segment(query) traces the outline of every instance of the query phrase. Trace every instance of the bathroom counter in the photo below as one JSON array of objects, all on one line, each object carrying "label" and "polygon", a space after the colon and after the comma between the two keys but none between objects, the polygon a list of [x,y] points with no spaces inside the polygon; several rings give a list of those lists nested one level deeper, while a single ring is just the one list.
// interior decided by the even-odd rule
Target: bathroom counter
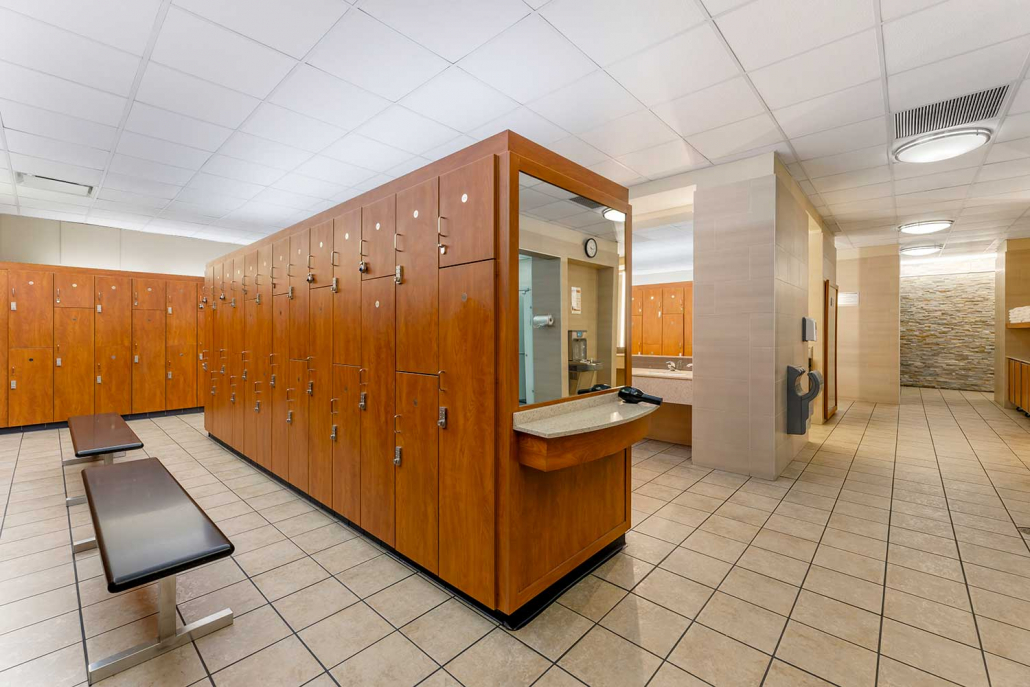
[{"label": "bathroom counter", "polygon": [[654,412],[659,407],[647,403],[629,404],[622,401],[616,393],[611,393],[579,399],[513,413],[513,427],[515,431],[547,439],[583,434],[632,422]]},{"label": "bathroom counter", "polygon": [[632,374],[632,385],[640,389],[646,393],[660,397],[667,403],[686,405],[692,405],[692,385],[693,371],[671,371],[664,369],[634,368]]}]

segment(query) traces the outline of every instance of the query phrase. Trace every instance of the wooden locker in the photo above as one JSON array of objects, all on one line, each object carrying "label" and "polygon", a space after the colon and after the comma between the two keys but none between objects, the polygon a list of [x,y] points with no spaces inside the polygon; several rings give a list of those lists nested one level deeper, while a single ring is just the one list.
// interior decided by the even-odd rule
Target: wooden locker
[{"label": "wooden locker", "polygon": [[[210,390],[207,384],[208,367],[207,362],[209,355],[210,330],[208,317],[210,297],[209,287],[205,284],[202,289],[200,296],[202,300],[196,304],[197,328],[197,353],[196,368],[197,382],[195,400],[195,407],[206,406]],[[207,303],[203,302],[204,297],[208,299]],[[205,415],[205,426],[208,420]]]},{"label": "wooden locker", "polygon": [[438,415],[439,405],[438,378],[434,376],[397,372],[396,377],[396,447],[399,463],[395,468],[396,508],[396,547],[398,551],[434,574],[439,571],[439,440]]},{"label": "wooden locker", "polygon": [[75,308],[94,308],[94,275],[78,272],[56,272],[54,276],[54,307]]},{"label": "wooden locker", "polygon": [[334,218],[334,274],[337,280],[337,291],[334,295],[334,330],[333,334],[334,356],[334,363],[357,366],[361,364],[361,274],[358,270],[360,259],[361,210],[357,209]]},{"label": "wooden locker", "polygon": [[360,368],[355,366],[333,365],[333,435],[333,510],[360,526],[361,522],[361,493],[360,394]]},{"label": "wooden locker", "polygon": [[290,318],[290,358],[294,360],[306,359],[309,354],[308,339],[309,317],[309,287],[306,279],[309,245],[309,231],[305,230],[290,237],[290,302],[289,306]]},{"label": "wooden locker", "polygon": [[218,300],[222,300],[225,292],[224,275],[224,263],[218,263],[212,266],[213,279],[212,290],[213,299]]},{"label": "wooden locker", "polygon": [[494,246],[496,169],[495,156],[491,155],[439,177],[440,236],[439,265],[443,267],[494,258]]},{"label": "wooden locker", "polygon": [[167,281],[166,286],[166,345],[195,345],[197,332],[197,284],[193,282]]},{"label": "wooden locker", "polygon": [[642,354],[643,346],[643,316],[631,316],[631,349],[632,353],[637,355]]},{"label": "wooden locker", "polygon": [[441,364],[439,405],[446,410],[446,427],[440,431],[439,457],[440,547],[439,575],[450,583],[483,603],[493,604],[495,588],[495,553],[494,549],[495,495],[494,443],[495,423],[494,371],[495,353],[494,266],[493,260],[440,269],[440,344]]},{"label": "wooden locker", "polygon": [[196,344],[177,344],[166,346],[166,375],[165,386],[166,410],[173,410],[194,407],[196,400],[197,378],[197,368],[195,364],[196,352]]},{"label": "wooden locker", "polygon": [[212,313],[215,320],[214,337],[216,343],[214,365],[217,377],[215,403],[215,415],[216,436],[224,442],[232,445],[233,436],[232,413],[232,388],[231,347],[232,309],[229,300],[217,302],[217,307]]},{"label": "wooden locker", "polygon": [[288,355],[289,341],[288,317],[289,303],[288,295],[284,294],[272,297],[272,352],[269,358],[269,383],[272,415],[271,426],[271,468],[273,473],[285,480],[289,479],[289,457],[288,418],[289,359]]},{"label": "wooden locker", "polygon": [[165,410],[165,311],[161,309],[153,310],[138,309],[133,311],[132,320],[133,346],[132,387],[132,413],[145,413]]},{"label": "wooden locker", "polygon": [[333,466],[332,447],[332,356],[333,293],[328,289],[311,289],[310,298],[310,356],[308,360],[309,421],[308,430],[309,476],[309,495],[331,508],[333,499],[332,470]]},{"label": "wooden locker", "polygon": [[267,469],[271,469],[271,405],[268,390],[268,362],[271,351],[271,303],[256,299],[245,301],[245,331],[247,350],[244,360],[244,372],[242,382],[244,389],[244,454],[252,460]]},{"label": "wooden locker", "polygon": [[[92,307],[77,308],[62,307],[55,309],[54,340],[54,422],[66,421],[69,417],[93,414],[94,402],[94,311]],[[86,293],[92,301],[92,288]]]},{"label": "wooden locker", "polygon": [[662,291],[660,287],[643,287],[642,353],[646,355],[661,355],[662,337]]},{"label": "wooden locker", "polygon": [[8,423],[8,390],[9,386],[8,345],[8,338],[2,334],[8,331],[9,311],[9,301],[8,274],[7,270],[0,270],[0,427],[6,427]]},{"label": "wooden locker", "polygon": [[306,493],[309,493],[308,427],[309,419],[309,397],[306,390],[307,375],[307,360],[290,360],[288,365],[289,369],[288,388],[288,411],[287,428],[289,451],[289,483]]},{"label": "wooden locker", "polygon": [[361,208],[361,246],[360,268],[362,281],[388,276],[393,276],[395,267],[394,240],[396,225],[396,195],[391,195],[374,203]]},{"label": "wooden locker", "polygon": [[331,286],[334,274],[332,257],[333,252],[334,234],[333,220],[328,220],[311,228],[309,240],[309,260],[306,277],[311,289]]},{"label": "wooden locker", "polygon": [[[95,413],[114,413],[125,415],[132,413],[132,367],[131,344],[98,344],[95,348],[95,386],[94,403]],[[101,313],[96,314],[96,324],[101,320]]]},{"label": "wooden locker", "polygon": [[8,345],[10,349],[43,347],[53,348],[53,273],[40,271],[29,271],[11,270],[8,275],[10,300],[9,304]]},{"label": "wooden locker", "polygon": [[[228,310],[229,314],[229,342],[228,349],[229,371],[229,410],[232,440],[228,443],[235,449],[242,452],[244,450],[246,409],[245,404],[245,382],[243,378],[245,367],[246,348],[245,343],[245,325],[244,300],[240,291],[230,301]],[[242,280],[242,260],[237,260],[240,264],[240,276]]]},{"label": "wooden locker", "polygon": [[270,272],[273,295],[287,294],[290,283],[289,279],[290,253],[290,239],[287,237],[274,242],[272,245],[272,261]]},{"label": "wooden locker", "polygon": [[246,300],[252,300],[256,298],[257,292],[257,281],[258,253],[256,250],[248,253],[244,257],[244,271],[242,281],[242,286],[243,298]]},{"label": "wooden locker", "polygon": [[268,244],[258,249],[258,253],[257,274],[255,278],[256,294],[264,301],[271,304],[272,290],[273,248],[272,244]]},{"label": "wooden locker", "polygon": [[684,305],[684,289],[681,287],[662,287],[661,305],[663,316],[670,313],[675,314],[681,314],[685,312]]},{"label": "wooden locker", "polygon": [[643,315],[643,289],[639,286],[633,286],[631,290],[631,316],[635,317]]},{"label": "wooden locker", "polygon": [[[45,423],[53,421],[53,350],[47,346],[34,348],[10,348],[9,353],[9,426],[13,427]],[[45,302],[50,306],[51,302],[48,297]]]},{"label": "wooden locker", "polygon": [[661,355],[666,356],[680,356],[684,355],[684,315],[681,313],[675,313],[663,312],[662,321],[662,340]]},{"label": "wooden locker", "polygon": [[392,547],[395,539],[394,472],[393,456],[394,450],[395,355],[395,284],[392,276],[379,279],[363,281],[361,289],[362,301],[362,351],[363,385],[360,392],[364,394],[365,405],[360,422],[361,450],[361,523],[363,528]]},{"label": "wooden locker", "polygon": [[682,355],[687,356],[692,356],[692,331],[693,303],[693,282],[688,282],[684,284],[683,313],[683,330],[684,334],[683,351]]},{"label": "wooden locker", "polygon": [[226,300],[228,300],[230,292],[234,289],[232,288],[234,272],[233,261],[232,259],[226,259],[220,266],[222,278],[221,279],[222,284],[220,289],[226,294]]},{"label": "wooden locker", "polygon": [[241,309],[244,298],[244,293],[245,257],[237,257],[232,260],[232,282],[230,287],[230,291],[233,297],[237,299]]},{"label": "wooden locker", "polygon": [[161,310],[165,308],[165,282],[159,279],[141,278],[132,278],[133,300],[133,308],[144,310]]},{"label": "wooden locker", "polygon": [[396,370],[401,371],[435,374],[439,371],[438,322],[438,257],[436,226],[438,214],[438,180],[434,178],[398,193],[396,199],[397,217],[396,222],[397,242],[396,263],[401,272],[396,291],[397,317],[397,357]]},{"label": "wooden locker", "polygon": [[132,280],[127,277],[119,277],[97,276],[95,280],[96,298],[95,336],[97,346],[123,345],[130,346],[132,339]]}]

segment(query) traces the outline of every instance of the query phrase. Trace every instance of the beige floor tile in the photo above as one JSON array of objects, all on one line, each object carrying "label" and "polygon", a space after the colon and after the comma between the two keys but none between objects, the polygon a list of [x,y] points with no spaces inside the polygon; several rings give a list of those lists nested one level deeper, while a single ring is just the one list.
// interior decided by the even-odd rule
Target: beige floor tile
[{"label": "beige floor tile", "polygon": [[720,591],[750,602],[756,605],[784,616],[788,616],[799,590],[794,586],[740,567],[735,567],[727,576],[719,588]]},{"label": "beige floor tile", "polygon": [[0,673],[0,684],[4,687],[22,687],[32,685],[51,687],[71,687],[86,684],[86,671],[82,645],[80,641],[63,648],[23,663]]},{"label": "beige floor tile", "polygon": [[299,631],[357,602],[358,598],[336,579],[324,579],[324,580],[274,601],[273,605],[295,632]]},{"label": "beige floor tile", "polygon": [[983,616],[1009,624],[1030,631],[1030,602],[995,593],[990,591],[972,587],[970,591],[974,610],[977,616]]},{"label": "beige floor tile", "polygon": [[809,564],[803,561],[755,546],[750,546],[737,562],[738,566],[796,586],[800,586],[809,568]]},{"label": "beige floor tile", "polygon": [[1023,687],[1030,684],[1030,666],[1014,662],[987,652],[986,660],[992,687]]},{"label": "beige floor tile", "polygon": [[832,570],[813,565],[806,578],[803,587],[820,594],[858,607],[877,614],[882,610],[883,587],[855,577]]},{"label": "beige floor tile", "polygon": [[715,589],[720,584],[732,567],[731,564],[689,549],[679,547],[673,551],[660,563],[659,567],[667,570]]},{"label": "beige floor tile", "polygon": [[675,544],[679,544],[694,531],[693,527],[662,517],[662,511],[650,517],[638,526],[634,527],[635,531]]},{"label": "beige floor tile", "polygon": [[378,549],[362,539],[356,538],[336,545],[312,555],[315,560],[330,573],[335,575],[376,557],[381,553]]},{"label": "beige floor tile", "polygon": [[594,625],[592,621],[559,604],[553,604],[520,629],[510,633],[516,638],[553,661],[557,660]]},{"label": "beige floor tile", "polygon": [[266,605],[249,613],[235,617],[232,625],[197,640],[196,645],[208,670],[215,672],[282,639],[290,634],[289,628],[281,619],[271,606]]},{"label": "beige floor tile", "polygon": [[187,623],[193,622],[229,607],[237,617],[268,603],[263,596],[250,580],[245,580],[236,583],[178,605],[178,610]]},{"label": "beige floor tile", "polygon": [[45,620],[73,611],[78,610],[78,598],[74,584],[10,603],[0,607],[0,635]]},{"label": "beige floor tile", "polygon": [[323,672],[322,668],[311,654],[295,636],[292,635],[214,674],[214,680],[219,687],[247,687],[260,684],[288,687],[299,687]]},{"label": "beige floor tile", "polygon": [[619,552],[599,567],[593,572],[596,576],[627,590],[633,589],[650,571],[654,569],[654,565]]},{"label": "beige floor tile", "polygon": [[206,678],[206,672],[194,645],[190,643],[97,683],[97,687],[136,687],[140,685],[159,685],[163,687],[185,687]]},{"label": "beige floor tile", "polygon": [[235,555],[240,555],[263,547],[276,542],[281,541],[286,538],[277,528],[269,524],[264,526],[242,532],[229,538],[235,547]]},{"label": "beige floor tile", "polygon": [[968,592],[963,584],[932,575],[894,565],[888,564],[887,571],[886,586],[963,610],[970,611]]},{"label": "beige floor tile", "polygon": [[[439,669],[420,684],[420,687],[462,687],[459,682],[443,669]],[[335,683],[331,682],[324,687],[335,687]]]},{"label": "beige floor tile", "polygon": [[304,552],[289,540],[284,540],[234,557],[239,566],[251,577],[255,576],[304,557]]},{"label": "beige floor tile", "polygon": [[399,632],[394,632],[331,670],[332,675],[342,687],[412,687],[437,670],[437,665]]},{"label": "beige floor tile", "polygon": [[599,621],[608,612],[626,595],[626,591],[593,575],[589,575],[581,580],[558,599],[559,603],[594,621]]},{"label": "beige floor tile", "polygon": [[690,628],[669,657],[669,661],[688,672],[717,687],[747,687],[753,685],[760,685],[770,660],[769,656],[717,632],[695,623]]},{"label": "beige floor tile", "polygon": [[787,626],[776,654],[777,657],[808,672],[845,687],[859,687],[875,684],[877,656],[875,652],[864,649],[856,645],[797,622],[791,621]]},{"label": "beige floor tile", "polygon": [[1030,666],[1030,633],[1026,630],[1009,625],[984,617],[978,617],[977,622],[984,651]]},{"label": "beige floor tile", "polygon": [[524,687],[530,685],[550,667],[550,662],[502,630],[496,629],[444,666],[446,670],[453,675],[466,687]]},{"label": "beige floor tile", "polygon": [[708,684],[668,662],[664,662],[648,685],[648,687],[704,687]]},{"label": "beige floor tile", "polygon": [[763,685],[767,687],[828,687],[833,684],[801,670],[778,659],[773,659]]},{"label": "beige floor tile", "polygon": [[306,557],[256,576],[251,579],[269,601],[274,601],[329,577],[328,573],[312,559]]},{"label": "beige floor tile", "polygon": [[534,687],[581,687],[582,683],[558,666],[552,666],[538,681],[534,683]]},{"label": "beige floor tile", "polygon": [[78,612],[71,612],[4,634],[0,636],[0,671],[10,668],[81,641]]},{"label": "beige floor tile", "polygon": [[438,663],[445,664],[487,634],[495,627],[496,623],[473,610],[454,597],[403,627],[400,631]]},{"label": "beige floor tile", "polygon": [[806,562],[811,562],[818,545],[808,540],[774,531],[763,529],[754,539],[751,545],[768,550]]},{"label": "beige floor tile", "polygon": [[587,684],[598,687],[644,687],[660,666],[661,659],[600,626],[596,626],[565,655],[559,663],[561,667]]},{"label": "beige floor tile", "polygon": [[332,523],[292,537],[293,542],[308,554],[313,554],[335,545],[356,538],[356,534],[344,526],[337,523]]},{"label": "beige floor tile", "polygon": [[969,612],[893,589],[889,588],[885,591],[884,608],[884,616],[909,625],[979,648],[979,641],[973,615]]},{"label": "beige floor tile", "polygon": [[629,594],[601,622],[602,626],[659,656],[665,657],[677,642],[690,623],[689,619],[634,594]]},{"label": "beige floor tile", "polygon": [[675,504],[667,504],[654,515],[690,527],[695,527],[699,525],[709,516],[709,512],[700,510],[693,508]]},{"label": "beige floor tile", "polygon": [[[943,678],[969,686],[987,685],[987,678],[980,652],[976,649],[940,636],[885,618],[883,622],[881,645],[881,650],[884,655]],[[984,633],[983,622],[980,626],[982,638]]]},{"label": "beige floor tile", "polygon": [[413,575],[367,598],[366,602],[395,627],[403,626],[447,600],[451,595],[420,576]]},{"label": "beige floor tile", "polygon": [[952,687],[955,683],[948,681],[894,660],[886,656],[881,655],[879,664],[878,677],[878,685],[885,687]]},{"label": "beige floor tile", "polygon": [[755,648],[770,654],[774,651],[787,621],[786,617],[721,592],[716,592],[697,617],[697,622]]},{"label": "beige floor tile", "polygon": [[715,591],[711,588],[662,569],[655,569],[634,591],[637,595],[651,601],[688,618],[694,618]]},{"label": "beige floor tile", "polygon": [[880,625],[879,615],[807,590],[802,590],[790,618],[873,651],[878,651]]},{"label": "beige floor tile", "polygon": [[892,564],[949,579],[960,583],[964,580],[962,565],[958,560],[948,557],[917,550],[891,543],[888,550],[888,561]]},{"label": "beige floor tile", "polygon": [[414,574],[414,571],[388,554],[381,554],[365,562],[354,566],[337,575],[337,579],[344,583],[349,589],[361,598],[366,598],[379,591]]},{"label": "beige floor tile", "polygon": [[239,566],[230,558],[225,558],[208,565],[190,570],[177,576],[176,583],[176,595],[177,603],[184,603],[193,599],[244,580],[245,576]]},{"label": "beige floor tile", "polygon": [[363,603],[356,603],[328,617],[298,633],[301,639],[324,665],[331,668],[391,633],[392,629],[388,623]]},{"label": "beige floor tile", "polygon": [[626,547],[622,550],[625,554],[655,565],[661,562],[672,550],[676,548],[675,544],[634,531],[626,532]]},{"label": "beige floor tile", "polygon": [[747,547],[747,543],[742,542],[705,531],[697,530],[684,541],[682,546],[729,563],[734,563]]}]

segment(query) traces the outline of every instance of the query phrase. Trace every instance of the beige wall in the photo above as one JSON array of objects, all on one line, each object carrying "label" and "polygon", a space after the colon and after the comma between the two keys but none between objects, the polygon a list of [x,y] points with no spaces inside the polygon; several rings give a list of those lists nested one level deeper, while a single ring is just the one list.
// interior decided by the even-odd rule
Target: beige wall
[{"label": "beige wall", "polygon": [[898,403],[900,399],[900,261],[896,245],[842,251],[838,252],[837,277],[840,294],[859,292],[859,306],[840,305],[838,309],[838,378],[839,398],[882,403]]},{"label": "beige wall", "polygon": [[997,402],[1012,407],[1007,401],[1007,370],[1002,366],[1006,357],[1013,357],[1030,361],[1030,329],[1021,328],[1013,329],[1007,328],[1008,312],[1012,308],[1030,305],[1030,239],[1015,239],[1007,241],[998,255],[998,270],[996,274],[996,337],[995,368],[996,372],[995,397]]},{"label": "beige wall", "polygon": [[20,262],[92,268],[203,276],[205,262],[239,248],[233,244],[60,221],[0,214],[0,261]]}]

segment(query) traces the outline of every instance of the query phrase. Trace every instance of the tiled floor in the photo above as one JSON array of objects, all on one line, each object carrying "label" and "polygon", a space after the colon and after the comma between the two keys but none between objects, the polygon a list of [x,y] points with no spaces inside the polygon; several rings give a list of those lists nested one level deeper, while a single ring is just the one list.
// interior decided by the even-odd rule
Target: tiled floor
[{"label": "tiled floor", "polygon": [[[810,446],[774,483],[693,467],[689,449],[650,441],[634,448],[634,525],[627,548],[575,587],[525,629],[510,633],[207,440],[199,414],[133,422],[150,455],[157,455],[236,543],[235,556],[180,576],[178,610],[184,623],[230,605],[237,615],[234,625],[105,681],[105,685],[526,685],[785,685],[1030,685],[1030,551],[1015,526],[1030,525],[1030,420],[992,404],[986,394],[905,389],[901,407],[852,403],[828,425],[812,429]],[[58,457],[71,454],[66,430],[0,435],[0,685],[75,685],[85,681],[85,651],[95,660],[155,634],[155,586],[108,595],[96,551],[72,556],[68,542],[91,532],[86,506],[64,509],[63,496],[82,491],[74,468],[62,475]]]}]

